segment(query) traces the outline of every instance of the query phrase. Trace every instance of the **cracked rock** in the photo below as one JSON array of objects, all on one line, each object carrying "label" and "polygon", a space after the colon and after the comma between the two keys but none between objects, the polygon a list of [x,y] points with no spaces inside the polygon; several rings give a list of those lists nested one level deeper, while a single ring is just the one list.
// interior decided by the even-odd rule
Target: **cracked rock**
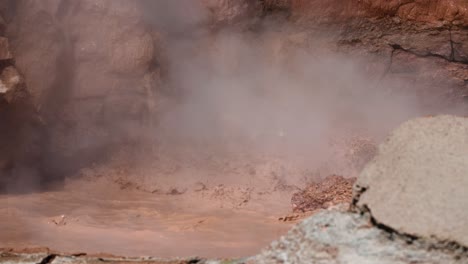
[{"label": "cracked rock", "polygon": [[357,189],[364,190],[354,198],[358,199],[357,206],[363,210],[369,210],[376,221],[401,233],[424,238],[435,238],[441,241],[450,241],[458,243],[464,246],[468,245],[468,118],[449,116],[439,116],[431,118],[420,118],[406,122],[393,132],[389,138],[380,146],[376,158],[365,167],[356,184]]},{"label": "cracked rock", "polygon": [[405,32],[388,36],[386,39],[390,45],[399,47],[404,50],[408,51],[421,56],[437,56],[442,57],[448,60],[451,60],[451,56],[450,33],[448,30],[439,32],[434,30],[432,31],[427,31]]},{"label": "cracked rock", "polygon": [[451,40],[453,48],[453,59],[456,61],[468,64],[468,33],[464,31],[459,31],[455,32],[452,32],[451,36]]}]

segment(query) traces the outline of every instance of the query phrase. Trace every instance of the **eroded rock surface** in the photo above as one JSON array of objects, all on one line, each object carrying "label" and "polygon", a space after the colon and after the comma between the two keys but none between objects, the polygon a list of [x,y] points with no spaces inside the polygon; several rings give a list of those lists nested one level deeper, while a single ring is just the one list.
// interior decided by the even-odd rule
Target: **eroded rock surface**
[{"label": "eroded rock surface", "polygon": [[[35,173],[30,171],[34,164],[38,159],[40,154],[39,137],[41,124],[32,103],[32,98],[26,88],[24,77],[17,68],[10,40],[5,32],[7,22],[6,9],[8,9],[8,1],[4,1],[0,3],[0,192],[4,191],[5,187],[8,187],[12,180],[16,181],[23,177],[27,172],[31,175]],[[31,129],[36,129],[35,133],[30,133]]]},{"label": "eroded rock surface", "polygon": [[310,0],[278,0],[274,1],[264,1],[267,2],[279,2],[284,6],[288,6],[295,17],[300,19],[311,20],[331,21],[344,20],[354,17],[378,17],[393,16],[401,19],[429,23],[444,23],[456,25],[467,25],[468,21],[468,4],[462,0],[447,0],[429,1],[407,0],[400,1],[396,0],[389,1],[383,0],[336,0],[330,1]]},{"label": "eroded rock surface", "polygon": [[445,116],[417,119],[406,122],[393,132],[386,142],[379,147],[378,155],[372,162],[368,164],[358,179],[357,184],[359,199],[357,205],[363,210],[369,210],[377,222],[390,227],[402,233],[428,238],[434,237],[440,240],[453,241],[468,246],[468,176],[468,119],[463,117]]},{"label": "eroded rock surface", "polygon": [[330,38],[326,47],[336,47],[336,51],[355,55],[357,60],[365,58],[369,61],[369,75],[379,76],[380,80],[378,86],[384,86],[385,82],[398,83],[403,91],[414,92],[420,99],[422,105],[441,105],[441,101],[458,102],[468,99],[468,66],[466,45],[468,37],[466,28],[468,21],[468,5],[466,1],[452,0],[430,1],[388,1],[372,0],[360,1],[356,0],[330,1],[279,0],[277,1],[263,1],[264,6],[270,7],[272,13],[272,6],[280,6],[288,11],[290,15],[286,20],[302,29],[301,34],[308,36],[308,40],[303,46],[318,39]]},{"label": "eroded rock surface", "polygon": [[389,236],[386,232],[371,226],[367,217],[357,214],[334,211],[324,211],[313,216],[296,226],[285,236],[274,242],[266,249],[247,263],[352,263],[434,263],[464,263],[468,260],[466,256],[435,250],[428,250],[427,246],[417,243],[410,245],[403,239]]},{"label": "eroded rock surface", "polygon": [[111,146],[135,141],[141,136],[134,131],[142,131],[149,112],[154,111],[155,91],[161,83],[157,55],[158,34],[147,27],[143,21],[142,9],[137,1],[86,0],[82,1],[50,0],[43,1],[31,0],[15,1],[12,17],[7,29],[17,66],[25,76],[27,90],[31,95],[35,107],[47,125],[47,132],[44,140],[44,158],[41,163],[48,175],[61,175],[103,156]]},{"label": "eroded rock surface", "polygon": [[312,211],[320,209],[325,209],[331,206],[343,203],[350,204],[352,199],[352,187],[356,179],[352,178],[347,179],[341,176],[331,175],[319,182],[310,184],[306,189],[292,195],[291,201],[293,212],[301,212]]}]

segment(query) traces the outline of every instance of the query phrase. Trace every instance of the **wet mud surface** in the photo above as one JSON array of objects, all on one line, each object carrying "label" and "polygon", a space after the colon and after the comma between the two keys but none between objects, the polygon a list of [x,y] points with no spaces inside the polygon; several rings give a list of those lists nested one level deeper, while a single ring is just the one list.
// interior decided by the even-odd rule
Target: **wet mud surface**
[{"label": "wet mud surface", "polygon": [[240,257],[252,255],[285,233],[292,226],[292,222],[278,221],[278,216],[289,212],[288,204],[274,206],[260,201],[251,201],[250,207],[238,208],[218,206],[195,194],[171,195],[152,194],[130,190],[124,190],[110,185],[106,188],[90,183],[83,183],[77,182],[61,190],[47,191],[39,193],[0,195],[0,215],[0,228],[2,232],[0,247],[22,248],[31,247],[48,247],[54,250],[65,252],[86,252],[90,254],[104,252],[112,254],[131,256],[151,255],[164,258],[197,256],[210,257]]}]

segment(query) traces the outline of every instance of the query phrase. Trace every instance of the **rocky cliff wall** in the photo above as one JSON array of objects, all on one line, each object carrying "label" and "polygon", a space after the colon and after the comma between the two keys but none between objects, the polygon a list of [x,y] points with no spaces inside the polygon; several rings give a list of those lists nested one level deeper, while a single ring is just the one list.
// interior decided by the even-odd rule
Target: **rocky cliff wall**
[{"label": "rocky cliff wall", "polygon": [[9,188],[11,175],[16,174],[19,181],[32,179],[28,175],[34,178],[35,167],[40,154],[40,141],[42,129],[42,121],[33,105],[33,101],[31,95],[27,89],[24,76],[17,67],[11,41],[7,33],[7,24],[11,22],[10,11],[12,7],[11,3],[7,1],[0,2],[0,192],[4,191],[5,187]]},{"label": "rocky cliff wall", "polygon": [[37,111],[45,123],[41,163],[47,174],[57,176],[82,165],[101,158],[112,145],[138,139],[138,135],[130,135],[135,131],[140,131],[150,112],[154,110],[153,98],[160,83],[159,61],[156,55],[159,35],[150,29],[142,21],[142,11],[137,1],[122,1],[90,0],[78,1],[56,0],[37,1],[33,0],[10,1],[9,14],[11,18],[7,30],[16,64],[25,77],[25,86]]}]

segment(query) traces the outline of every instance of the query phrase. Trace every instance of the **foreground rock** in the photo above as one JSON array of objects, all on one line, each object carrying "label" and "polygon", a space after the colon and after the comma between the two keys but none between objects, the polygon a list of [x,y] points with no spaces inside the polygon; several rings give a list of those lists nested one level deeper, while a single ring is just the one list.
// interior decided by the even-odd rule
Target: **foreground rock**
[{"label": "foreground rock", "polygon": [[455,241],[468,247],[468,118],[448,116],[440,116],[433,118],[423,118],[410,121],[405,123],[393,133],[387,141],[380,146],[378,155],[364,170],[360,176],[357,183],[361,195],[357,204],[363,210],[369,210],[377,222],[391,227],[399,232],[421,237],[435,237],[441,240]]},{"label": "foreground rock", "polygon": [[322,211],[293,228],[287,235],[272,243],[270,247],[257,256],[252,258],[249,263],[428,263],[466,263],[468,257],[451,252],[446,252],[435,250],[428,250],[428,246],[417,242],[410,245],[403,238],[393,237],[384,231],[370,225],[369,218],[358,214],[334,211]]}]

